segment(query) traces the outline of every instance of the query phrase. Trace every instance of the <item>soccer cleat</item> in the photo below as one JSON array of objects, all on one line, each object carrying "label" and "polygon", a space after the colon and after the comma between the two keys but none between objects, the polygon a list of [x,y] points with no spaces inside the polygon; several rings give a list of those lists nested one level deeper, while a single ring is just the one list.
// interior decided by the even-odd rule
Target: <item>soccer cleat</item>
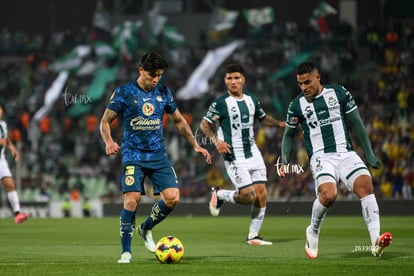
[{"label": "soccer cleat", "polygon": [[319,235],[314,232],[310,225],[306,228],[306,236],[305,251],[308,258],[313,259],[317,258],[318,254],[318,243]]},{"label": "soccer cleat", "polygon": [[220,211],[220,208],[224,202],[223,200],[218,199],[217,192],[219,189],[218,185],[217,187],[211,188],[211,198],[209,203],[209,207],[211,215],[214,216],[218,216]]},{"label": "soccer cleat", "polygon": [[23,213],[18,213],[15,217],[15,223],[18,224],[23,223],[25,221],[29,218],[29,214]]},{"label": "soccer cleat", "polygon": [[130,252],[125,252],[121,254],[121,258],[116,262],[118,263],[130,263],[132,258],[132,256]]},{"label": "soccer cleat", "polygon": [[146,230],[142,229],[142,225],[143,227],[142,223],[138,230],[139,234],[139,236],[143,239],[145,246],[149,252],[154,253],[155,251],[155,246],[156,248],[154,241],[153,242],[152,231],[150,230]]},{"label": "soccer cleat", "polygon": [[373,246],[372,253],[375,256],[381,256],[384,249],[389,246],[392,242],[392,234],[389,232],[385,232],[378,238],[375,245]]},{"label": "soccer cleat", "polygon": [[273,243],[271,241],[267,241],[263,240],[263,238],[259,236],[256,236],[256,237],[249,239],[246,240],[246,243],[249,245],[272,245]]}]

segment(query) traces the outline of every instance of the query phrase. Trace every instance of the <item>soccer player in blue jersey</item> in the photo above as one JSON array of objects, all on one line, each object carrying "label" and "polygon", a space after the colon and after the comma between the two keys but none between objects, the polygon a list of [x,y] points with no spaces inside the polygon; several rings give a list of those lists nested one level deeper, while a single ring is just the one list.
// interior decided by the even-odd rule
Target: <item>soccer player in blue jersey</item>
[{"label": "soccer player in blue jersey", "polygon": [[[161,194],[161,198],[153,205],[151,213],[138,229],[140,235],[143,240],[148,251],[155,252],[155,244],[152,237],[152,228],[166,218],[179,201],[178,181],[174,170],[167,156],[162,126],[164,111],[168,114],[178,129],[181,135],[189,142],[196,152],[201,153],[205,158],[207,163],[211,164],[211,157],[207,150],[197,144],[189,125],[177,107],[170,89],[159,82],[168,67],[167,61],[160,55],[154,52],[148,52],[141,57],[139,68],[139,75],[137,79],[116,88],[105,110],[100,123],[100,132],[105,145],[105,150],[107,155],[117,154],[121,149],[122,157],[122,188],[124,195],[124,202],[120,218],[120,229],[122,254],[117,263],[130,263],[132,258],[131,242],[135,226],[135,215],[141,196],[145,194],[143,183],[146,176],[150,179],[153,185],[154,194]],[[123,138],[121,147],[112,139],[110,127],[111,123],[119,114],[122,118]]]},{"label": "soccer player in blue jersey", "polygon": [[318,257],[318,243],[321,226],[329,209],[336,199],[338,191],[337,185],[341,181],[350,192],[354,192],[360,199],[363,217],[367,226],[371,241],[371,248],[373,256],[380,256],[385,248],[391,243],[392,239],[391,233],[387,232],[380,235],[380,220],[379,209],[374,192],[371,176],[368,168],[353,149],[348,129],[349,126],[354,130],[357,138],[362,147],[368,165],[374,168],[378,168],[382,165],[372,149],[367,132],[359,114],[357,106],[350,92],[341,85],[321,85],[319,72],[314,62],[308,61],[299,65],[296,72],[297,83],[303,93],[291,101],[287,112],[286,127],[282,142],[282,166],[279,172],[282,178],[286,176],[286,167],[289,163],[291,153],[294,146],[294,135],[300,123],[303,131],[304,144],[310,159],[310,166],[315,182],[316,198],[313,203],[311,221],[310,225],[306,229],[306,237],[305,250],[307,257],[313,259]]}]

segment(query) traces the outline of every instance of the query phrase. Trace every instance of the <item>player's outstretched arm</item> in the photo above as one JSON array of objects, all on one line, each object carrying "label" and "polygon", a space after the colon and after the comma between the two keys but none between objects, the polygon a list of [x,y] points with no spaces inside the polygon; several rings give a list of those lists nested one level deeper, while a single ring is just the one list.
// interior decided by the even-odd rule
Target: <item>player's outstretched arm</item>
[{"label": "player's outstretched arm", "polygon": [[[289,162],[291,154],[293,147],[293,143],[295,131],[296,130],[289,127],[286,127],[285,130],[282,140],[281,156],[282,164],[283,165],[287,165]],[[285,166],[282,166],[282,170],[280,172],[280,176],[283,177],[285,176],[284,167]]]},{"label": "player's outstretched arm", "polygon": [[266,114],[264,117],[259,119],[259,121],[262,125],[266,126],[270,126],[285,127],[286,125],[286,123],[284,121],[280,121],[276,119],[270,115]]},{"label": "player's outstretched arm", "polygon": [[353,110],[355,111],[350,112],[347,116],[348,125],[353,128],[360,144],[361,144],[364,154],[369,166],[373,168],[377,169],[381,167],[381,162],[376,156],[372,148],[369,138],[368,133],[364,124],[363,123],[359,113],[357,109]]},{"label": "player's outstretched arm", "polygon": [[177,128],[181,135],[191,144],[195,151],[201,154],[205,157],[207,163],[211,165],[211,157],[208,151],[200,146],[196,141],[196,140],[188,123],[181,113],[178,108],[177,108],[174,113],[173,112],[170,116]]}]

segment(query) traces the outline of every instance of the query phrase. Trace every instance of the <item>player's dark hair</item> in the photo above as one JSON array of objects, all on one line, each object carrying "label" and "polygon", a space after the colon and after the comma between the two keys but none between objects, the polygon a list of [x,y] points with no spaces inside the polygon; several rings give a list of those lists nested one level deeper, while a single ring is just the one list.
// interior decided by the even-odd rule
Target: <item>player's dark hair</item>
[{"label": "player's dark hair", "polygon": [[139,66],[143,68],[146,71],[152,71],[161,69],[165,71],[168,67],[168,62],[159,54],[155,52],[148,52],[141,57],[140,64]]},{"label": "player's dark hair", "polygon": [[312,61],[306,61],[302,63],[297,67],[296,72],[297,75],[300,75],[312,72],[315,70],[317,70],[317,68],[316,64]]},{"label": "player's dark hair", "polygon": [[239,64],[237,63],[233,63],[228,65],[227,64],[226,73],[233,73],[237,72],[243,74],[241,75],[245,75],[245,73],[244,68]]}]

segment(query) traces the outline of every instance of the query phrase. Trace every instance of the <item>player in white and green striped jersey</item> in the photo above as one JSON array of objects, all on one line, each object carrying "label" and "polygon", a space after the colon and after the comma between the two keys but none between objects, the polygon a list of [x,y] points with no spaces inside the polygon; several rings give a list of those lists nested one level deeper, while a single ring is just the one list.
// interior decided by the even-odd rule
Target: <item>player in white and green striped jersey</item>
[{"label": "player in white and green striped jersey", "polygon": [[359,114],[357,106],[350,92],[341,85],[322,85],[317,67],[313,62],[308,61],[299,65],[296,72],[297,82],[303,93],[291,101],[287,112],[286,127],[282,142],[282,166],[279,173],[282,177],[286,176],[294,141],[294,135],[299,123],[302,127],[305,147],[309,156],[311,170],[315,180],[316,198],[313,204],[311,222],[306,231],[306,238],[305,251],[308,257],[312,259],[318,257],[318,244],[320,228],[329,208],[337,198],[337,183],[342,182],[350,192],[354,192],[360,198],[363,216],[370,235],[373,255],[378,256],[382,254],[383,249],[391,243],[392,237],[388,231],[380,236],[380,225],[379,208],[375,196],[370,172],[360,157],[353,151],[351,139],[348,130],[348,126],[353,129],[363,150],[368,165],[374,168],[378,168],[382,165],[372,150],[366,129]]},{"label": "player in white and green striped jersey", "polygon": [[[224,81],[228,91],[212,103],[202,121],[200,127],[204,134],[214,141],[217,151],[223,155],[227,173],[236,190],[229,190],[214,188],[209,205],[211,214],[217,217],[223,202],[227,202],[252,205],[251,222],[246,243],[250,245],[271,245],[272,242],[263,240],[259,235],[265,215],[267,195],[266,185],[267,179],[267,173],[264,161],[255,141],[253,126],[256,118],[262,125],[284,127],[285,123],[275,119],[271,116],[266,114],[261,107],[258,99],[254,94],[244,91],[245,75],[243,67],[239,64],[231,64],[227,66]],[[217,134],[214,130],[216,123],[218,127]]]}]

